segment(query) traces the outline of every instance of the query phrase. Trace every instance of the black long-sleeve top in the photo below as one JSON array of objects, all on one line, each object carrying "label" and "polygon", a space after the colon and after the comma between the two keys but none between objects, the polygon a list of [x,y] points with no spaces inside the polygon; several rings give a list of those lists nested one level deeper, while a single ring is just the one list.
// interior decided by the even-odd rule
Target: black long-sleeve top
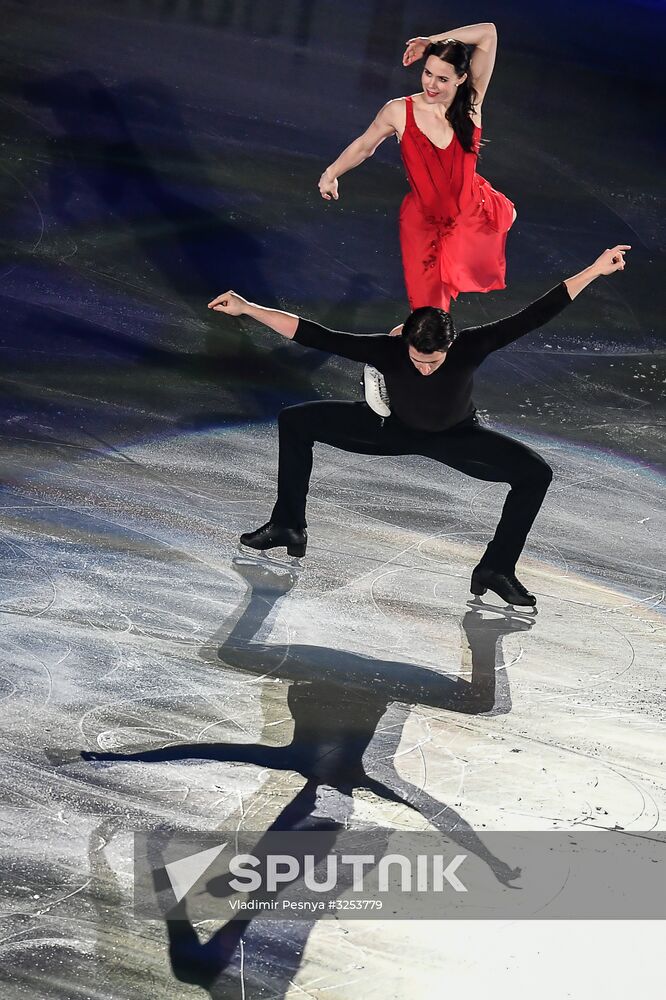
[{"label": "black long-sleeve top", "polygon": [[348,359],[373,365],[384,375],[392,412],[401,422],[411,428],[426,431],[441,431],[452,427],[471,415],[475,409],[472,398],[474,372],[489,354],[548,322],[571,302],[566,285],[561,283],[514,315],[483,325],[462,329],[448,349],[443,364],[428,376],[421,376],[409,358],[407,342],[400,336],[354,334],[330,330],[307,319],[299,319],[294,341],[304,346],[320,349]]}]

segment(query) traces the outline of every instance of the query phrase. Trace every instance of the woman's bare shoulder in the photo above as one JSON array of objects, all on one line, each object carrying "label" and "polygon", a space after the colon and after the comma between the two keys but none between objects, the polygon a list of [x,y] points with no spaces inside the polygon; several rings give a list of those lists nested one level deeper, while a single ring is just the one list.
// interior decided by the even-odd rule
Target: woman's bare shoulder
[{"label": "woman's bare shoulder", "polygon": [[402,129],[404,126],[406,115],[406,111],[405,107],[406,101],[406,97],[399,97],[388,101],[383,107],[381,113],[385,115],[388,120],[397,127],[398,126]]},{"label": "woman's bare shoulder", "polygon": [[405,97],[400,97],[388,101],[381,109],[378,116],[383,122],[389,125],[397,134],[400,137],[404,131],[406,122],[406,116]]}]

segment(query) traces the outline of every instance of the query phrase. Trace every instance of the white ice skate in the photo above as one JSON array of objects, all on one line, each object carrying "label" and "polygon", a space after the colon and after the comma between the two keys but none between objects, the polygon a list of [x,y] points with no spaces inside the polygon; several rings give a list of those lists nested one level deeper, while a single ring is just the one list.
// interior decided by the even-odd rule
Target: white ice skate
[{"label": "white ice skate", "polygon": [[365,365],[363,375],[365,398],[367,404],[376,414],[382,417],[388,417],[391,413],[389,396],[386,387],[383,375],[375,368],[369,365]]}]

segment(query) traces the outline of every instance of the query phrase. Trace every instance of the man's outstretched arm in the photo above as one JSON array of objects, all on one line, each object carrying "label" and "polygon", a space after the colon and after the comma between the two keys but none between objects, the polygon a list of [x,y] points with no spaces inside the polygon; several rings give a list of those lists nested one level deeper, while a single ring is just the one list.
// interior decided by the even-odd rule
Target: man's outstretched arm
[{"label": "man's outstretched arm", "polygon": [[594,263],[577,274],[563,281],[541,297],[517,313],[494,322],[463,330],[460,338],[462,346],[480,361],[488,354],[510,343],[547,323],[566,307],[584,288],[597,278],[625,269],[624,253],[631,248],[627,245],[619,245],[603,252]]},{"label": "man's outstretched arm", "polygon": [[208,308],[232,316],[246,315],[268,327],[288,339],[293,339],[299,323],[299,316],[284,311],[267,308],[248,301],[233,291],[229,290],[213,299],[208,304]]},{"label": "man's outstretched arm", "polygon": [[356,361],[379,365],[386,356],[386,337],[382,335],[361,335],[331,330],[314,322],[284,311],[272,309],[249,302],[233,291],[228,291],[212,300],[207,306],[212,309],[233,316],[249,316],[288,339],[292,339],[303,346],[317,349]]},{"label": "man's outstretched arm", "polygon": [[604,275],[609,275],[619,270],[624,270],[625,266],[624,254],[632,248],[628,245],[618,245],[611,249],[605,250],[593,264],[572,277],[565,279],[564,283],[572,300],[588,285],[598,277]]}]

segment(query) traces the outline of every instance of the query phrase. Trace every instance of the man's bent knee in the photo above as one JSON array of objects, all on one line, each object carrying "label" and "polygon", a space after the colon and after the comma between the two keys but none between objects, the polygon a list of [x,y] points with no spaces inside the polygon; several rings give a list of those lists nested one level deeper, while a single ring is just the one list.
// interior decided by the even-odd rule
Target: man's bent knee
[{"label": "man's bent knee", "polygon": [[278,424],[281,429],[293,429],[307,423],[307,416],[305,411],[307,404],[298,404],[296,405],[284,408],[278,413]]},{"label": "man's bent knee", "polygon": [[542,488],[545,492],[551,484],[553,477],[553,471],[547,462],[538,456],[534,456],[530,462],[522,467],[519,472],[512,476],[508,481],[512,487],[529,485]]},{"label": "man's bent knee", "polygon": [[549,464],[541,459],[532,466],[530,478],[535,482],[541,485],[546,491],[549,487],[553,478],[553,471]]}]

